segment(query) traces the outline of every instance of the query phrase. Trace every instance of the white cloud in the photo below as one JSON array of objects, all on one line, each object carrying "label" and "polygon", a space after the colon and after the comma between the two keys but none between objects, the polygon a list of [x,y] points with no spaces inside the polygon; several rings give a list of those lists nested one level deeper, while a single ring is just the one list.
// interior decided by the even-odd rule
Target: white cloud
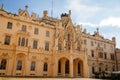
[{"label": "white cloud", "polygon": [[78,24],[82,24],[84,26],[96,27],[99,25],[88,22],[81,22]]},{"label": "white cloud", "polygon": [[81,22],[78,24],[82,24],[84,26],[97,27],[110,27],[108,26],[113,27],[120,27],[120,17],[109,17],[107,18],[106,18],[102,20],[98,23],[94,24],[96,23],[86,22]]},{"label": "white cloud", "polygon": [[98,24],[101,26],[110,26],[114,27],[115,26],[120,27],[120,17],[110,17],[105,19],[104,19]]},{"label": "white cloud", "polygon": [[84,0],[67,0],[66,8],[69,9],[71,9],[74,14],[78,16],[77,17],[78,19],[82,18],[83,19],[87,19],[92,17],[98,12],[104,9],[104,8],[97,5],[98,4],[94,5],[86,5],[81,2]]}]

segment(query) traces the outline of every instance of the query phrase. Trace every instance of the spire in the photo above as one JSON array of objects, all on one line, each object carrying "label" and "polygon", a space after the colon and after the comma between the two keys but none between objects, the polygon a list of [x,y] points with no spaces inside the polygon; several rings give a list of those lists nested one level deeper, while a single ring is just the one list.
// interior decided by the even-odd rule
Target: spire
[{"label": "spire", "polygon": [[51,17],[53,17],[53,0],[52,1],[52,6],[51,13]]}]

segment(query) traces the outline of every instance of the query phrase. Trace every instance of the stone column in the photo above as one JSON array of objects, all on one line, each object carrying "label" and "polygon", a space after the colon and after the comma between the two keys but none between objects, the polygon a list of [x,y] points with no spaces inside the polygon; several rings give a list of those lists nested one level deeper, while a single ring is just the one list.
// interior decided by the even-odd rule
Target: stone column
[{"label": "stone column", "polygon": [[61,63],[61,75],[64,76],[65,76],[65,61],[62,60]]},{"label": "stone column", "polygon": [[73,77],[73,59],[71,57],[70,61],[69,65],[70,63],[70,77]]},{"label": "stone column", "polygon": [[53,77],[57,77],[58,75],[58,61],[56,59],[54,66],[53,64],[54,68],[55,71],[53,72],[55,72]]}]

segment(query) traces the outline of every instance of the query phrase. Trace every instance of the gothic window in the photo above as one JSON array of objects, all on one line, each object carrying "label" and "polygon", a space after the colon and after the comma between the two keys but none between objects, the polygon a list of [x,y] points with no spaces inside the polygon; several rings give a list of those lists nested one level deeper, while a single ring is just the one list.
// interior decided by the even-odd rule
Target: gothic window
[{"label": "gothic window", "polygon": [[32,62],[31,65],[31,71],[35,71],[35,62]]},{"label": "gothic window", "polygon": [[99,42],[97,46],[100,47],[100,43]]},{"label": "gothic window", "polygon": [[28,45],[28,39],[26,39],[26,48]]},{"label": "gothic window", "polygon": [[49,51],[49,43],[47,41],[45,44],[45,50],[48,51]]},{"label": "gothic window", "polygon": [[101,52],[99,52],[99,58],[103,58],[103,53]]},{"label": "gothic window", "polygon": [[58,45],[58,50],[62,50],[62,46],[60,42]]},{"label": "gothic window", "polygon": [[43,71],[47,71],[48,65],[47,63],[44,63],[44,66]]},{"label": "gothic window", "polygon": [[94,46],[94,44],[92,40],[91,42],[91,46]]},{"label": "gothic window", "polygon": [[25,38],[22,38],[21,45],[21,46],[25,46]]},{"label": "gothic window", "polygon": [[22,31],[26,32],[26,26],[24,25],[22,25]]},{"label": "gothic window", "polygon": [[67,60],[65,64],[65,73],[67,73],[68,75],[69,71],[69,60]]},{"label": "gothic window", "polygon": [[107,59],[107,54],[108,53],[104,52],[104,59]]},{"label": "gothic window", "polygon": [[18,44],[19,47],[21,42],[21,37],[19,37]]},{"label": "gothic window", "polygon": [[19,37],[18,42],[18,46],[26,46],[27,48],[28,44],[28,39],[23,38]]},{"label": "gothic window", "polygon": [[50,32],[48,31],[46,31],[46,37],[49,37],[50,36]]},{"label": "gothic window", "polygon": [[67,40],[70,41],[70,34],[67,35]]},{"label": "gothic window", "polygon": [[9,36],[5,36],[5,40],[4,44],[9,45],[10,45],[10,41],[11,37]]},{"label": "gothic window", "polygon": [[34,34],[39,34],[39,29],[37,28],[34,29]]},{"label": "gothic window", "polygon": [[111,60],[115,60],[114,54],[111,54]]},{"label": "gothic window", "polygon": [[5,70],[6,69],[6,65],[7,63],[6,59],[2,59],[1,61],[0,68],[1,70]]},{"label": "gothic window", "polygon": [[17,65],[17,70],[22,70],[22,61],[20,60],[18,60]]},{"label": "gothic window", "polygon": [[85,38],[84,40],[84,45],[86,45],[87,44],[87,40]]},{"label": "gothic window", "polygon": [[7,27],[7,29],[12,29],[12,23],[10,22],[8,22]]},{"label": "gothic window", "polygon": [[33,43],[33,49],[37,49],[38,41],[34,40]]},{"label": "gothic window", "polygon": [[94,50],[91,50],[91,56],[94,57]]}]

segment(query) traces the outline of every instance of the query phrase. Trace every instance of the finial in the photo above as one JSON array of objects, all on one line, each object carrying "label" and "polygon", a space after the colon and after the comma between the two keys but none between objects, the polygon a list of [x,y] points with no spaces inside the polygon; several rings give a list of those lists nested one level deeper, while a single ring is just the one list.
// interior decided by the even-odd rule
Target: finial
[{"label": "finial", "polygon": [[25,8],[26,12],[28,9],[28,5],[26,5]]},{"label": "finial", "polygon": [[4,10],[4,4],[2,4],[1,9],[2,10]]}]

